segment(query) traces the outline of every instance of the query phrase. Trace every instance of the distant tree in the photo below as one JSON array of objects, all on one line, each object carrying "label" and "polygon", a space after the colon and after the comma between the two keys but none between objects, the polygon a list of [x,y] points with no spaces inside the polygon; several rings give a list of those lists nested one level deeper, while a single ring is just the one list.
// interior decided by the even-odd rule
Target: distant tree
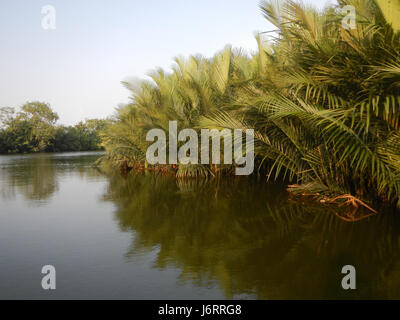
[{"label": "distant tree", "polygon": [[4,131],[4,140],[6,148],[5,153],[20,153],[31,152],[35,151],[32,145],[32,127],[28,120],[22,118],[17,116],[11,120],[9,124]]},{"label": "distant tree", "polygon": [[59,118],[57,114],[51,108],[48,103],[38,102],[30,102],[23,105],[19,114],[18,118],[28,121],[32,128],[31,133],[30,141],[33,147],[33,151],[44,151],[48,150],[51,146],[50,142],[54,139],[56,131],[55,130],[55,123]]},{"label": "distant tree", "polygon": [[9,153],[48,152],[84,151],[101,150],[101,145],[100,132],[104,129],[109,120],[99,119],[90,119],[80,122],[74,126],[57,125],[58,115],[51,108],[49,104],[41,102],[28,102],[21,107],[17,114],[14,108],[6,107],[0,108],[0,153]]},{"label": "distant tree", "polygon": [[106,126],[109,121],[104,119],[87,119],[85,123],[87,134],[87,141],[88,145],[87,146],[89,150],[99,150],[101,147],[101,142],[100,133],[104,130]]},{"label": "distant tree", "polygon": [[53,143],[53,151],[57,152],[76,151],[80,151],[80,144],[79,137],[75,128],[71,126],[63,126],[61,125],[56,127],[56,132],[55,137]]},{"label": "distant tree", "polygon": [[15,109],[10,107],[1,107],[0,110],[0,154],[5,153],[7,153],[8,149],[7,138],[7,132],[6,128],[8,127],[12,120],[15,112]]},{"label": "distant tree", "polygon": [[0,128],[4,128],[8,126],[12,120],[14,116],[15,112],[15,109],[11,107],[1,107],[0,110]]},{"label": "distant tree", "polygon": [[0,154],[6,153],[7,151],[7,147],[5,137],[5,131],[4,129],[0,129]]}]

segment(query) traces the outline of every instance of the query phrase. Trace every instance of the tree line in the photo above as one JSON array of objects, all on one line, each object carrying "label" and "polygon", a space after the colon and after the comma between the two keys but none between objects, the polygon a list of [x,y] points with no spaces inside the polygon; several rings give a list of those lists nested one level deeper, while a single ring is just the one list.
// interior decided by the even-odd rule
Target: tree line
[{"label": "tree line", "polygon": [[0,108],[0,154],[21,153],[46,152],[87,151],[102,150],[100,134],[109,120],[101,119],[91,119],[80,122],[73,126],[66,126],[57,124],[59,117],[51,108],[49,104],[37,101],[25,103],[17,112],[15,108],[7,107]]}]

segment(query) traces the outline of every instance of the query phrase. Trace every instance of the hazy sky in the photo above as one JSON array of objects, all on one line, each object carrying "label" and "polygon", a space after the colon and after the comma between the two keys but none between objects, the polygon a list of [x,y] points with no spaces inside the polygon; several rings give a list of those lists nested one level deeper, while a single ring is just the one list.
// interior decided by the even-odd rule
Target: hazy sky
[{"label": "hazy sky", "polygon": [[[272,26],[263,18],[258,6],[259,0],[95,0],[0,0],[0,106],[8,106],[17,107],[28,101],[38,100],[48,102],[59,115],[61,123],[72,124],[84,119],[96,117],[104,118],[112,114],[117,104],[128,102],[129,92],[119,83],[131,77],[144,78],[149,71],[157,67],[170,68],[174,56],[200,53],[206,56],[210,56],[228,44],[250,50],[256,50],[254,32],[270,30]],[[56,30],[46,30],[42,29],[42,8],[46,5],[52,5],[56,10]],[[308,0],[320,7],[333,0]]]}]

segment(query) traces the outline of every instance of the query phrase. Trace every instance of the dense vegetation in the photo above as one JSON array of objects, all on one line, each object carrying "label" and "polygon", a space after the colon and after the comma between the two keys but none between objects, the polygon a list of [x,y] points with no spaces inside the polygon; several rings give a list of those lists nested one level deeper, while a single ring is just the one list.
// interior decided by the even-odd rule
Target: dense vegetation
[{"label": "dense vegetation", "polygon": [[9,153],[50,152],[77,151],[85,151],[98,150],[102,148],[99,133],[106,126],[107,120],[92,119],[81,122],[74,126],[69,126],[57,125],[58,115],[51,108],[48,104],[40,102],[30,102],[23,105],[20,111],[16,112],[14,108],[6,107],[0,108],[0,153],[4,154]]},{"label": "dense vegetation", "polygon": [[[105,131],[104,140],[108,159],[117,165],[127,161],[131,166],[143,166],[147,146],[145,135],[150,128],[161,128],[168,132],[168,120],[178,120],[178,128],[254,129],[256,161],[260,172],[267,172],[267,178],[287,179],[294,183],[290,188],[293,193],[316,196],[320,202],[346,201],[354,206],[400,206],[400,34],[397,28],[399,7],[389,6],[383,0],[340,0],[338,6],[331,6],[321,12],[293,1],[267,1],[260,4],[264,17],[276,26],[277,30],[269,34],[271,39],[267,42],[257,35],[259,51],[251,56],[228,47],[210,59],[194,55],[187,59],[177,58],[172,74],[159,69],[151,75],[153,81],[144,81],[138,85],[126,84],[133,94],[132,103],[119,110],[116,121]],[[198,165],[190,167],[179,165],[177,175],[186,175],[191,169],[197,174],[214,174],[223,170],[229,172],[232,168]],[[357,9],[356,29],[343,28],[342,21],[346,14],[340,10],[344,5],[352,5]]]}]

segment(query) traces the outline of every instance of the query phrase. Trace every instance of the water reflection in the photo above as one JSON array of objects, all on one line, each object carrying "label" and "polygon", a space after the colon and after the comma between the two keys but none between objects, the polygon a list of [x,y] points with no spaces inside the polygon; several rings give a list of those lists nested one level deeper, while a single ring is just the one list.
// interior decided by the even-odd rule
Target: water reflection
[{"label": "water reflection", "polygon": [[31,204],[42,205],[58,191],[60,180],[63,176],[71,174],[77,174],[83,179],[89,179],[101,176],[101,173],[93,167],[94,160],[98,158],[99,153],[71,153],[49,154],[24,155],[8,156],[0,156],[0,197],[4,200],[15,200],[17,195],[23,195],[24,199],[30,201]]},{"label": "water reflection", "polygon": [[[226,298],[294,299],[359,298],[400,298],[399,219],[395,214],[380,215],[355,223],[346,223],[322,207],[290,202],[283,187],[242,178],[215,180],[180,180],[149,174],[136,174],[105,176],[92,166],[99,155],[94,153],[68,154],[0,157],[1,243],[7,243],[0,251],[0,273],[4,275],[0,285],[0,296],[8,291],[1,292],[1,285],[9,290],[22,275],[16,271],[9,271],[31,264],[25,272],[35,270],[51,256],[67,276],[65,282],[76,286],[57,290],[58,297],[75,296],[80,292],[85,297],[92,297],[101,292],[105,298],[109,292],[121,292],[121,299],[134,292],[139,298],[142,292],[148,292],[147,298],[160,297],[159,292],[171,292],[180,298],[188,296],[199,297],[206,289],[211,295],[222,292]],[[357,291],[346,291],[341,288],[341,267],[348,264],[355,265],[357,272]],[[160,280],[166,271],[178,271],[178,287],[171,288]],[[28,283],[21,291],[15,290],[15,296],[41,297],[42,291],[30,291]],[[124,232],[128,234],[129,248],[123,238]],[[137,261],[151,261],[145,267]],[[35,272],[30,279],[34,284],[37,279]],[[169,283],[177,282],[174,275]],[[76,278],[76,269],[82,274]],[[105,285],[106,278],[113,280]]]},{"label": "water reflection", "polygon": [[[116,216],[122,230],[134,232],[133,243],[125,258],[130,259],[136,254],[159,250],[154,268],[174,267],[181,270],[180,283],[190,282],[198,286],[208,286],[216,280],[227,298],[244,297],[254,297],[262,299],[291,298],[400,298],[399,229],[399,219],[392,215],[383,215],[353,224],[345,223],[321,207],[303,206],[289,202],[282,186],[262,184],[244,179],[234,179],[227,181],[177,181],[163,177],[139,175],[131,175],[124,179],[119,176],[111,177],[108,190],[104,198],[118,205]],[[357,291],[346,291],[341,288],[341,267],[349,263],[357,268]]]}]

